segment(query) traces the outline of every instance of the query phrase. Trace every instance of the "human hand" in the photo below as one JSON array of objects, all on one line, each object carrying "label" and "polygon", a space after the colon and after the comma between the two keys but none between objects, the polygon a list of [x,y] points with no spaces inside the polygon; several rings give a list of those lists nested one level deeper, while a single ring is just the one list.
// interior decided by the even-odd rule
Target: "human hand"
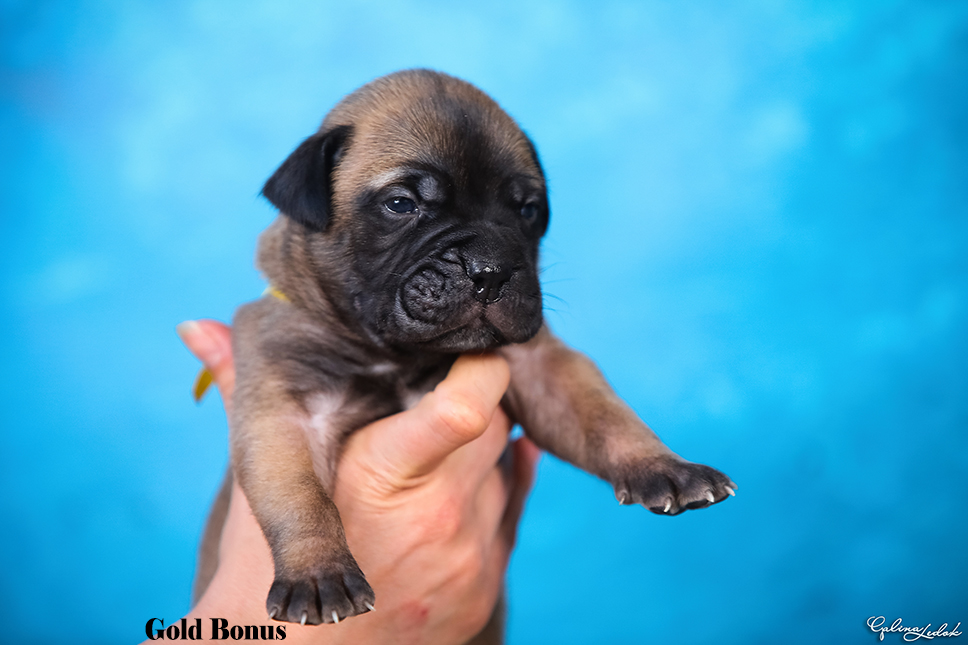
[{"label": "human hand", "polygon": [[[377,595],[377,610],[333,625],[315,627],[286,624],[286,637],[297,642],[330,643],[460,643],[469,640],[484,626],[498,598],[524,500],[532,482],[539,450],[524,437],[513,443],[513,465],[509,474],[495,465],[506,445],[510,423],[499,404],[509,380],[507,363],[497,356],[461,356],[442,383],[410,410],[373,423],[350,436],[340,460],[333,498],[340,512],[350,548]],[[270,550],[240,488],[235,484],[220,546],[218,571],[189,618],[223,617],[231,624],[266,624],[265,597],[274,577]],[[182,339],[213,375],[228,408],[235,382],[229,327],[213,321],[200,321],[179,327]]]}]

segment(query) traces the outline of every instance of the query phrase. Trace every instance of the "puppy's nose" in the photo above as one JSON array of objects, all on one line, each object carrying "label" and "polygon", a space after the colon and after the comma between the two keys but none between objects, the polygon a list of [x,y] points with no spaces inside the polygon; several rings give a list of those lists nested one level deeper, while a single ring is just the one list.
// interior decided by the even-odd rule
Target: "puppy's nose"
[{"label": "puppy's nose", "polygon": [[495,302],[501,298],[501,288],[510,278],[513,272],[511,268],[494,263],[478,261],[470,261],[465,264],[465,271],[474,284],[474,298],[486,305]]}]

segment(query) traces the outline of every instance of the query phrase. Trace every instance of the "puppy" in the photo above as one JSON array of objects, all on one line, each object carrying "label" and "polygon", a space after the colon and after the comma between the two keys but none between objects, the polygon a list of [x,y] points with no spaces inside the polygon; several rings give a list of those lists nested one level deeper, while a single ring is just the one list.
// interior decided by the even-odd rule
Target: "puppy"
[{"label": "puppy", "polygon": [[[466,82],[429,70],[408,70],[377,79],[343,99],[267,181],[262,193],[282,214],[259,239],[258,264],[272,285],[268,294],[237,310],[233,336],[237,375],[231,422],[231,466],[272,549],[276,578],[268,592],[267,612],[275,620],[316,624],[341,620],[372,609],[375,595],[348,548],[331,494],[342,444],[349,433],[377,419],[407,408],[442,379],[459,353],[497,350],[509,361],[512,377],[503,405],[537,446],[612,483],[621,504],[641,504],[657,514],[671,515],[723,501],[736,486],[720,471],[679,458],[619,399],[590,360],[561,343],[543,323],[537,248],[550,220],[545,178],[533,143],[492,99]],[[217,505],[204,540],[203,554],[217,544],[222,521]],[[195,596],[205,589],[215,565],[211,555],[201,563]]]}]

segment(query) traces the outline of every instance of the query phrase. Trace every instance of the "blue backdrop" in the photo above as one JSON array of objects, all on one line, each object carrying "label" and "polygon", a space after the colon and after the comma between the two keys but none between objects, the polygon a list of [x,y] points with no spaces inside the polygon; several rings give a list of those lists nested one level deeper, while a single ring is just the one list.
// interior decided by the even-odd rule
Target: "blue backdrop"
[{"label": "blue backdrop", "polygon": [[217,397],[196,408],[187,394],[197,366],[173,332],[178,321],[200,317],[225,318],[264,287],[251,262],[256,239],[275,213],[257,194],[263,181],[341,96],[376,76],[405,67],[429,66],[466,78],[493,95],[538,144],[550,183],[553,222],[543,248],[549,321],[566,340],[595,357],[616,388],[677,452],[725,470],[740,486],[735,500],[672,519],[617,505],[608,485],[547,457],[525,516],[509,579],[511,643],[874,643],[865,621],[876,614],[912,625],[968,622],[968,75],[968,5],[964,2],[467,2],[51,2],[4,0],[0,4],[0,232],[0,362],[0,643],[66,643],[115,643],[135,642],[150,616],[176,617],[187,611],[197,538],[226,459],[226,428]]}]

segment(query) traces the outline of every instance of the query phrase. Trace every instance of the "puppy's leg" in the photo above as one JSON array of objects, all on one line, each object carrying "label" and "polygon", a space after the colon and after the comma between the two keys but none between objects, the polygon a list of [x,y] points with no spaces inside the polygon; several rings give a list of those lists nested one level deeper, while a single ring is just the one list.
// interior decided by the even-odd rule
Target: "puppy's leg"
[{"label": "puppy's leg", "polygon": [[511,384],[504,402],[535,443],[555,455],[603,478],[614,486],[617,499],[624,504],[640,503],[657,514],[675,515],[689,509],[701,508],[721,501],[732,494],[735,484],[724,474],[710,467],[686,461],[671,451],[614,392],[591,360],[566,346],[545,327],[528,343],[509,346],[500,350],[511,365]]},{"label": "puppy's leg", "polygon": [[256,395],[250,388],[237,387],[233,416],[232,458],[234,472],[271,549],[275,568],[275,579],[268,594],[267,611],[272,619],[314,624],[335,622],[370,610],[374,602],[374,593],[349,550],[338,512],[314,469],[307,434],[309,420],[305,411],[291,401],[284,391],[267,380]]}]

